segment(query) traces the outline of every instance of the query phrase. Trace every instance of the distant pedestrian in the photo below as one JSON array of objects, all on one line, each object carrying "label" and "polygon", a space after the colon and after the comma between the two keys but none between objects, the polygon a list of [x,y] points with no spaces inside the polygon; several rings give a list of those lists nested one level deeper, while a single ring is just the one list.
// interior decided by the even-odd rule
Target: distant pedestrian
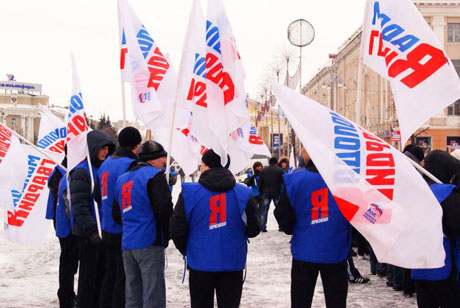
[{"label": "distant pedestrian", "polygon": [[259,210],[259,212],[262,212],[263,208],[263,200],[261,194],[260,196],[259,187],[259,181],[260,175],[263,169],[263,165],[260,161],[256,161],[253,165],[252,172],[247,173],[247,177],[244,182],[246,185],[252,189],[252,193],[257,202]]},{"label": "distant pedestrian", "polygon": [[280,196],[283,180],[283,172],[281,168],[277,166],[277,159],[273,156],[269,161],[269,166],[264,168],[261,173],[259,177],[259,191],[262,197],[263,203],[262,219],[263,221],[262,232],[267,232],[268,215],[270,204],[273,201],[275,208],[280,200]]}]

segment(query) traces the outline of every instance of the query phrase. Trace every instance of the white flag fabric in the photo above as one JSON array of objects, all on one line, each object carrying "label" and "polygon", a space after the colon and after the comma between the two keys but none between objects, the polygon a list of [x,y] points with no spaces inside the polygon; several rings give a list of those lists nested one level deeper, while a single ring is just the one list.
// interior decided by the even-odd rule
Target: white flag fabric
[{"label": "white flag fabric", "polygon": [[[131,83],[132,105],[134,115],[144,123],[157,119],[164,114],[164,109],[157,92],[164,91],[166,81],[168,73],[172,68],[168,59],[164,56],[147,30],[137,16],[129,4],[127,0],[118,0],[118,14],[121,58],[120,65],[122,80]],[[173,96],[168,99],[173,99]]]},{"label": "white flag fabric", "polygon": [[27,168],[23,167],[26,160],[26,156],[22,149],[20,142],[18,138],[13,131],[6,126],[0,123],[0,207],[9,210],[13,210],[13,200],[12,191],[21,191],[27,174]]},{"label": "white flag fabric", "polygon": [[[39,246],[44,242],[49,226],[49,220],[45,219],[49,190],[47,185],[49,177],[56,165],[54,161],[49,159],[32,147],[28,145],[19,145],[20,148],[26,159],[21,159],[17,158],[18,166],[13,177],[20,178],[23,169],[27,171],[27,176],[23,181],[20,189],[12,190],[9,194],[13,196],[13,202],[14,208],[7,211],[7,219],[5,219],[5,236],[10,241],[22,245]],[[49,156],[55,160],[59,160],[61,155],[57,153],[44,150]]]},{"label": "white flag fabric", "polygon": [[438,268],[443,266],[445,255],[443,247],[442,216],[442,209],[426,183],[409,161],[406,156],[377,137],[327,108],[312,100],[278,84],[273,84],[273,89],[290,123],[327,184],[345,218],[368,240],[380,262],[396,265],[405,268]]},{"label": "white flag fabric", "polygon": [[432,116],[460,98],[460,80],[451,62],[448,58],[437,38],[412,1],[408,0],[367,0],[363,25],[361,55],[365,64],[379,74],[391,82],[401,133],[403,145],[417,129]]},{"label": "white flag fabric", "polygon": [[87,135],[89,129],[88,128],[81,90],[80,87],[76,65],[72,54],[73,84],[73,86],[70,101],[69,109],[67,117],[67,148],[68,152],[67,157],[67,168],[69,172],[88,156]]},{"label": "white flag fabric", "polygon": [[289,160],[290,160],[290,167],[295,168],[297,167],[296,161],[294,155],[294,151],[295,150],[291,149]]},{"label": "white flag fabric", "polygon": [[254,154],[263,155],[268,157],[272,157],[271,156],[270,152],[267,146],[264,142],[263,140],[257,132],[256,128],[253,126],[251,126],[249,141],[253,148],[253,152]]},{"label": "white flag fabric", "polygon": [[37,145],[38,148],[51,151],[62,154],[62,159],[64,158],[64,154],[67,135],[67,129],[66,124],[45,107],[39,104],[41,117]]}]

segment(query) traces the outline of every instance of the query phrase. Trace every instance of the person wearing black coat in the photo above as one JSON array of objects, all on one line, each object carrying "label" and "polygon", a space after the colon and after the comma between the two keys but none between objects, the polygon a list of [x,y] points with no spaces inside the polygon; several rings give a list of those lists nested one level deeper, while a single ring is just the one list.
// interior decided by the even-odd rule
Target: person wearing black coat
[{"label": "person wearing black coat", "polygon": [[[269,159],[269,166],[265,167],[262,171],[259,177],[259,191],[263,201],[263,210],[261,214],[263,222],[262,233],[267,231],[266,227],[267,225],[269,208],[272,201],[276,207],[280,199],[281,190],[283,181],[283,170],[277,166],[277,159],[273,157]],[[278,229],[281,231],[281,228]]]},{"label": "person wearing black coat", "polygon": [[[189,262],[189,282],[192,308],[196,307],[205,308],[214,306],[214,290],[216,290],[218,306],[224,308],[239,307],[242,292],[243,268],[212,271],[194,267]],[[234,238],[232,242],[238,242],[241,236],[239,228],[235,229],[239,222],[231,219],[232,215],[228,214],[225,223],[203,230],[198,227],[199,217],[203,214],[200,209],[200,205],[194,203],[190,200],[184,200],[184,189],[179,196],[170,223],[170,233],[175,246],[183,255],[187,256],[187,246],[196,247],[196,242],[190,243],[189,238],[197,239],[193,235],[206,236],[218,228],[227,228]],[[202,192],[204,187],[207,195],[213,195],[217,192],[226,195],[236,188],[235,176],[227,169],[228,165],[224,167],[220,164],[220,157],[212,150],[208,150],[202,158],[201,176],[198,183],[201,187],[198,191]],[[244,208],[245,218],[245,237],[251,238],[257,236],[260,232],[262,224],[256,200],[251,194]],[[220,251],[214,255],[205,255],[219,264],[226,262],[221,258],[222,254],[228,256],[236,253],[233,251],[227,251],[221,237]],[[238,204],[227,200],[226,209],[227,213],[233,212]],[[190,222],[187,220],[185,201],[192,207],[186,207],[194,213],[189,215]]]},{"label": "person wearing black coat", "polygon": [[[450,276],[443,280],[416,280],[415,283],[417,294],[417,302],[419,307],[444,307],[449,308],[460,307],[459,283],[457,277],[459,271],[455,263],[455,257],[452,255],[452,268]],[[433,150],[424,158],[424,168],[438,179],[444,184],[450,184],[455,174],[459,168],[459,164],[457,160],[446,152],[439,150]],[[441,204],[443,213],[442,224],[444,235],[453,242],[460,237],[460,194],[458,189],[454,189],[451,193]],[[435,184],[430,178],[424,177],[429,185]]]},{"label": "person wearing black coat", "polygon": [[[72,215],[72,235],[76,237],[78,242],[80,263],[77,299],[77,307],[98,307],[99,294],[103,273],[103,264],[101,245],[101,239],[98,233],[96,220],[92,213],[92,201],[100,201],[100,190],[97,179],[97,172],[93,173],[95,183],[93,197],[91,197],[93,190],[91,186],[92,181],[89,172],[77,165],[70,173],[70,196]],[[92,131],[87,134],[87,143],[92,165],[96,171],[108,155],[112,154],[115,149],[115,145],[107,135],[101,131]]]}]

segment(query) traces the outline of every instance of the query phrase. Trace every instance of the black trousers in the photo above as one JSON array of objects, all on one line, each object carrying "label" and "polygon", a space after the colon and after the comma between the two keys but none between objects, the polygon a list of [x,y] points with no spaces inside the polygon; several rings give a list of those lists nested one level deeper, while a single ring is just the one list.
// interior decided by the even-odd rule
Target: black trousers
[{"label": "black trousers", "polygon": [[433,281],[415,280],[415,285],[417,293],[417,303],[419,308],[456,308],[460,307],[460,301],[458,291],[458,283],[456,280],[455,275],[452,274],[451,276],[444,280],[438,281]]},{"label": "black trousers", "polygon": [[115,308],[121,308],[125,307],[125,277],[121,247],[122,234],[114,234],[103,231],[103,245],[105,253],[105,266],[104,277],[102,283],[100,299],[100,307]]},{"label": "black trousers", "polygon": [[98,308],[99,298],[103,274],[103,256],[101,246],[101,244],[92,244],[88,239],[82,238],[77,238],[78,243],[80,263],[79,274],[77,298],[77,306],[84,308]]},{"label": "black trousers", "polygon": [[312,263],[295,260],[293,259],[292,263],[291,278],[291,308],[301,308],[311,307],[313,296],[318,274],[318,272],[321,276],[325,297],[326,307],[333,308],[345,308],[348,288],[347,271],[347,265],[346,260],[340,263],[330,264]]},{"label": "black trousers", "polygon": [[206,272],[189,269],[189,282],[191,302],[191,308],[210,308],[214,307],[214,290],[216,290],[218,308],[238,308],[240,303],[242,293],[243,281],[243,271],[229,272]]},{"label": "black trousers", "polygon": [[59,264],[59,288],[57,293],[59,300],[60,308],[64,308],[73,307],[76,302],[76,295],[74,291],[74,277],[77,272],[78,268],[78,245],[77,241],[73,235],[69,234],[66,238],[59,238],[60,248],[61,250]]}]

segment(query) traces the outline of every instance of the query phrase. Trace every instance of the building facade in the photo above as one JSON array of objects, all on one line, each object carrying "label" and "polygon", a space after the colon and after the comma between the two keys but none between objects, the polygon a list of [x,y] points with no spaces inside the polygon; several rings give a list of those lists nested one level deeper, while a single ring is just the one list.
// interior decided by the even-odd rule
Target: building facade
[{"label": "building facade", "polygon": [[0,81],[0,118],[1,122],[33,143],[37,141],[40,123],[40,119],[39,104],[48,107],[56,115],[63,120],[65,115],[66,109],[58,107],[49,107],[49,97],[42,94],[42,86],[39,84],[35,84],[12,81]]},{"label": "building facade", "polygon": [[[253,127],[255,127],[258,133],[268,147],[270,151],[274,156],[278,157],[278,144],[281,143],[281,156],[289,156],[288,149],[289,149],[290,137],[287,119],[283,116],[278,114],[278,108],[275,106],[270,106],[269,110],[264,111],[262,116],[260,116],[258,121],[258,115],[262,110],[264,105],[271,105],[269,104],[264,104],[258,101],[252,99],[248,99],[248,106],[250,118]],[[261,97],[261,101],[267,101],[266,97]]]},{"label": "building facade", "polygon": [[[302,89],[302,93],[363,126],[370,131],[395,146],[400,146],[399,142],[391,140],[392,132],[399,131],[399,126],[390,83],[372,70],[359,63],[361,38],[361,29],[357,29],[338,50],[337,54],[331,54],[329,63],[323,67],[319,71]],[[413,1],[416,5],[438,38],[444,45],[444,49],[453,63],[458,73],[460,74],[460,1],[433,1]],[[428,150],[435,149],[447,150],[451,151],[460,146],[460,101],[457,101],[432,117],[413,134],[412,141]],[[360,103],[356,105],[358,86],[358,70],[362,66],[361,93]],[[356,118],[356,114],[360,114],[360,119]]]}]

